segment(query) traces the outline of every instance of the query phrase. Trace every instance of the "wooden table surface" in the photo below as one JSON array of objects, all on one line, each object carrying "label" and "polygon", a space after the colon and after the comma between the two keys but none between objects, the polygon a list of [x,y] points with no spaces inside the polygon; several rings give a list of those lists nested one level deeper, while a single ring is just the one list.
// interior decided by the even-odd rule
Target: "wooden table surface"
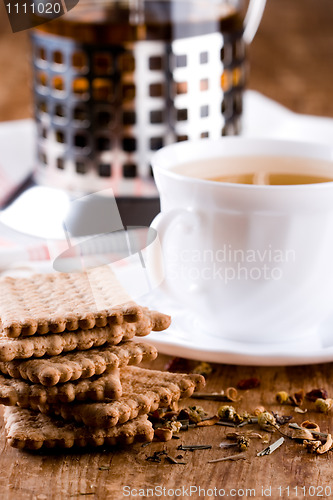
[{"label": "wooden table surface", "polygon": [[[332,452],[321,456],[309,454],[299,445],[288,440],[270,456],[256,457],[256,453],[267,445],[259,440],[253,440],[242,461],[207,464],[208,460],[227,455],[231,450],[220,450],[218,445],[230,429],[215,426],[181,433],[180,438],[164,444],[155,442],[144,448],[138,445],[128,450],[104,451],[87,453],[41,454],[22,453],[7,446],[2,430],[0,434],[0,499],[57,499],[83,497],[116,499],[141,497],[139,489],[160,487],[166,489],[146,492],[146,498],[187,498],[190,494],[189,488],[202,487],[201,493],[192,489],[192,498],[217,498],[225,496],[237,498],[333,498]],[[249,86],[278,101],[297,112],[333,117],[332,80],[333,28],[333,0],[269,0],[258,34],[249,51],[251,67]],[[260,387],[244,393],[238,409],[252,410],[259,405],[294,417],[293,421],[316,420],[324,432],[333,431],[332,415],[322,415],[310,411],[305,415],[295,413],[292,407],[280,407],[275,405],[275,395],[278,390],[294,392],[302,388],[306,391],[323,386],[333,397],[333,364],[310,366],[288,367],[251,367],[215,365],[213,374],[207,379],[207,391],[221,390],[234,385],[241,379],[256,376],[261,382]],[[10,34],[1,3],[0,13],[0,121],[31,117],[31,97],[29,85],[29,66],[27,38],[26,33]],[[172,456],[183,455],[186,465],[158,464],[146,462],[146,457],[165,448]],[[177,452],[178,444],[212,444],[212,450],[188,452]],[[202,405],[209,413],[215,413],[220,403],[203,401]],[[150,367],[164,368],[167,357],[161,355]],[[273,441],[279,437],[276,433],[269,438]],[[201,403],[193,399],[193,404]]]},{"label": "wooden table surface", "polygon": [[[271,491],[272,499],[283,498],[292,498],[307,498],[314,497],[333,498],[332,466],[332,452],[322,456],[310,454],[299,444],[288,440],[270,456],[257,457],[256,453],[269,445],[260,439],[252,439],[250,447],[244,454],[246,460],[221,462],[213,464],[206,463],[210,460],[237,453],[234,449],[219,450],[219,444],[232,429],[228,427],[215,426],[180,432],[180,440],[173,440],[166,443],[154,442],[145,447],[138,444],[128,450],[106,451],[84,453],[34,454],[21,452],[7,446],[2,431],[0,445],[1,449],[0,468],[0,499],[45,499],[74,498],[86,495],[99,499],[121,499],[131,490],[133,494],[127,498],[139,497],[139,490],[158,487],[171,491],[162,498],[177,498],[177,492],[171,492],[178,488],[201,488],[206,490],[206,499],[220,498],[211,489],[225,490],[225,496],[240,498],[248,496],[254,498],[265,498],[261,490]],[[261,387],[242,392],[242,400],[235,407],[240,410],[252,411],[259,405],[284,415],[293,415],[293,422],[301,423],[305,420],[317,421],[323,432],[332,431],[332,417],[310,411],[304,415],[295,413],[293,407],[277,405],[275,401],[275,393],[280,389],[294,394],[299,388],[307,391],[324,386],[333,393],[333,372],[331,364],[320,365],[292,367],[246,367],[230,365],[213,365],[214,371],[207,381],[206,391],[219,391],[235,385],[243,378],[256,377],[261,381]],[[150,463],[145,458],[162,449],[175,458],[181,454],[186,465]],[[210,414],[215,414],[222,403],[202,401],[191,399],[185,405],[201,405]],[[182,451],[176,450],[180,444],[199,444],[212,445],[212,450]],[[166,358],[162,355],[149,367],[160,369],[164,368]],[[262,436],[268,435],[270,444],[281,436],[276,432],[271,434],[260,431]],[[321,495],[324,487],[332,489],[330,495]],[[194,499],[200,498],[192,489]],[[158,490],[152,498],[158,498]],[[185,493],[181,498],[187,498]]]}]

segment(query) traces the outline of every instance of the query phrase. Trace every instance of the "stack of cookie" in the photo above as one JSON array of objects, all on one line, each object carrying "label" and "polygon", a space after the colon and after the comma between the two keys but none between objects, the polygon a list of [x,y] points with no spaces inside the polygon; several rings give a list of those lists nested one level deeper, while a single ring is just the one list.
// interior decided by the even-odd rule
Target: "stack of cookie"
[{"label": "stack of cookie", "polygon": [[153,429],[147,414],[161,407],[166,407],[191,394],[203,385],[203,377],[196,375],[183,375],[144,369],[135,365],[154,359],[157,355],[156,349],[148,344],[132,340],[134,336],[143,337],[153,331],[165,330],[170,324],[169,316],[138,306],[125,292],[107,265],[84,273],[61,273],[36,275],[29,278],[1,278],[0,283],[0,403],[6,406],[4,414],[8,443],[16,448],[38,449],[42,447],[59,447],[111,445],[153,440]]}]

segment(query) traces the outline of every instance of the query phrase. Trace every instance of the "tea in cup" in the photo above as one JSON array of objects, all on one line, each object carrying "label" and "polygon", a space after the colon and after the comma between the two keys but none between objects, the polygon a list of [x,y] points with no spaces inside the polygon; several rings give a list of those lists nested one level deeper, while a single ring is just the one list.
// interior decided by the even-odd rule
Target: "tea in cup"
[{"label": "tea in cup", "polygon": [[154,155],[152,164],[161,202],[161,212],[151,224],[158,232],[162,249],[162,261],[153,256],[155,270],[164,267],[165,278],[163,286],[166,293],[187,309],[192,311],[199,328],[213,336],[244,342],[277,343],[291,338],[298,339],[317,333],[322,323],[333,311],[333,149],[328,146],[288,141],[236,138],[222,138],[218,140],[191,141],[172,145],[162,149]]}]

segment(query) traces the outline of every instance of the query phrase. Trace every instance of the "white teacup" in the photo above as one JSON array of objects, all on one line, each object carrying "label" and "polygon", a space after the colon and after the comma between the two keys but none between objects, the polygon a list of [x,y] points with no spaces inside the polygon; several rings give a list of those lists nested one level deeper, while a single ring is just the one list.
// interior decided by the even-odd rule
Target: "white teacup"
[{"label": "white teacup", "polygon": [[[152,165],[161,200],[161,212],[151,224],[158,232],[162,248],[166,292],[193,314],[201,329],[211,335],[239,341],[276,343],[287,339],[307,337],[318,332],[321,324],[333,311],[333,149],[327,146],[286,141],[237,138],[222,138],[218,140],[204,140],[174,144],[160,150],[154,155]],[[241,178],[247,182],[254,165],[259,165],[256,175],[261,183],[273,168],[298,174],[308,175],[310,184],[278,185],[254,185],[235,183],[230,175],[246,175]],[[328,182],[312,183],[311,175],[325,178]],[[224,177],[224,182],[211,181],[207,177]],[[280,178],[273,175],[273,182]]]}]

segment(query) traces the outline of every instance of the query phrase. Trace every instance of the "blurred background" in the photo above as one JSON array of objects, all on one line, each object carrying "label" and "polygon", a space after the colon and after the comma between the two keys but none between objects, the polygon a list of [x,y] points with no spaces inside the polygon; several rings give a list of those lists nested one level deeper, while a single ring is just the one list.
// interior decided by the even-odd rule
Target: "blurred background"
[{"label": "blurred background", "polygon": [[[247,88],[256,90],[286,106],[296,112],[324,116],[333,117],[332,81],[333,75],[333,0],[267,0],[267,5],[257,34],[248,51],[250,69]],[[0,3],[0,121],[33,117],[28,32],[12,34],[3,3]]]}]

